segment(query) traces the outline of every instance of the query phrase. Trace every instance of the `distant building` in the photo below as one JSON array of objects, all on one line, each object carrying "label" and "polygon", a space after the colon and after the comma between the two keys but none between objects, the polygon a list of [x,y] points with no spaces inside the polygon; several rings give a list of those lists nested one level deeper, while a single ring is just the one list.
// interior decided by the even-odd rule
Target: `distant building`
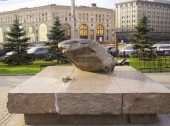
[{"label": "distant building", "polygon": [[[4,42],[5,40],[4,41],[5,32],[9,31],[9,26],[13,23],[13,19],[14,21],[16,14],[20,22],[27,32],[27,35],[31,38],[29,42],[44,42],[48,41],[47,35],[56,17],[58,16],[65,29],[67,34],[71,36],[72,36],[71,29],[72,29],[71,22],[71,7],[69,6],[64,6],[52,4],[52,5],[30,8],[24,8],[13,11],[5,12],[1,12],[0,15],[0,43]],[[113,31],[115,26],[114,25],[114,12],[112,9],[100,8],[95,5],[97,4],[92,4],[91,7],[81,6],[75,7],[76,19],[75,33],[77,38],[85,38],[100,41],[112,43],[113,41]]]},{"label": "distant building", "polygon": [[120,41],[128,41],[128,36],[129,38],[130,34],[134,32],[135,28],[135,27],[138,23],[138,21],[143,15],[144,14],[148,17],[149,21],[149,26],[154,29],[152,33],[151,33],[153,42],[154,41],[170,41],[170,1],[164,0],[128,0],[128,1],[116,4],[116,32],[117,40]]}]

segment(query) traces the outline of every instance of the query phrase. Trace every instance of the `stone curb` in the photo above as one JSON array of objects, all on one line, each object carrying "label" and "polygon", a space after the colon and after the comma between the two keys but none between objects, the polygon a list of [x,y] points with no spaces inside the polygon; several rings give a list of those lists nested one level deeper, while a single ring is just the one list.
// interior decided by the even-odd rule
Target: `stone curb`
[{"label": "stone curb", "polygon": [[35,74],[0,74],[0,76],[33,76],[37,74]]},{"label": "stone curb", "polygon": [[170,73],[170,71],[143,71],[145,72],[140,72],[143,73]]}]

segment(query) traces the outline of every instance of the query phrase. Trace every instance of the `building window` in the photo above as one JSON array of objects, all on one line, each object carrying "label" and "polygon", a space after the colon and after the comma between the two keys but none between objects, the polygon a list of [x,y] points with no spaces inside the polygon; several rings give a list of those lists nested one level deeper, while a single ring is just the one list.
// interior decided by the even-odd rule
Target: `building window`
[{"label": "building window", "polygon": [[94,40],[94,30],[90,30],[90,39]]},{"label": "building window", "polygon": [[103,41],[104,39],[104,27],[103,26],[99,24],[96,28],[96,41]]},{"label": "building window", "polygon": [[47,22],[48,19],[48,13],[45,13],[45,18]]},{"label": "building window", "polygon": [[1,27],[0,29],[0,43],[4,42],[3,41],[3,32]]},{"label": "building window", "polygon": [[67,21],[67,17],[65,17],[65,21]]},{"label": "building window", "polygon": [[47,25],[45,24],[41,24],[39,27],[39,40],[40,42],[44,42],[47,41]]},{"label": "building window", "polygon": [[79,35],[80,33],[80,38],[82,38],[87,39],[88,37],[88,26],[86,24],[82,24],[80,27],[80,31]]},{"label": "building window", "polygon": [[65,31],[65,32],[69,37],[70,39],[71,37],[71,26],[70,25],[66,23],[66,24],[63,25],[63,27]]},{"label": "building window", "polygon": [[107,36],[109,34],[109,30],[107,30]]}]

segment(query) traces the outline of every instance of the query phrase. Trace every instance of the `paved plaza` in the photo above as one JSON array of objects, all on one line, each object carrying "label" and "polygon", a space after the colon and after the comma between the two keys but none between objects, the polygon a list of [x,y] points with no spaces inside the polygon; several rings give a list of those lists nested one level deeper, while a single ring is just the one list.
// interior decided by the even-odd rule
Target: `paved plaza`
[{"label": "paved plaza", "polygon": [[[6,106],[7,100],[7,95],[8,91],[9,91],[15,87],[20,84],[24,81],[31,77],[32,76],[0,76],[0,126],[23,126],[24,124],[24,120],[23,115],[13,114],[8,113]],[[156,81],[160,82],[161,83],[170,89],[170,73],[145,73],[145,75]],[[151,125],[134,125],[137,126],[170,126],[170,115],[159,115],[159,119],[162,121],[160,123]],[[125,125],[128,126],[135,126],[133,125]],[[119,126],[121,126],[120,124]]]},{"label": "paved plaza", "polygon": [[170,89],[170,73],[169,72],[165,73],[167,72],[163,73],[145,73],[145,75],[152,79],[153,80],[154,80],[162,84],[168,88]]},{"label": "paved plaza", "polygon": [[7,100],[7,95],[8,91],[9,91],[15,87],[20,84],[27,79],[31,77],[32,76],[0,76],[0,126],[23,126],[24,124],[23,119],[23,115],[17,115],[8,113],[7,106],[6,108]]}]

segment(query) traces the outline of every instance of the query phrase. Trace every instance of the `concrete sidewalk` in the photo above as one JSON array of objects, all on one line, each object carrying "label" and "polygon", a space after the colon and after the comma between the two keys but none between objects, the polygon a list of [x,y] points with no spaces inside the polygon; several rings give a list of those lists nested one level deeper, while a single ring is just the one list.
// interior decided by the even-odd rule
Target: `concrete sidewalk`
[{"label": "concrete sidewalk", "polygon": [[145,73],[145,75],[153,80],[154,80],[162,84],[168,88],[170,89],[170,72],[165,73],[167,72],[163,73]]},{"label": "concrete sidewalk", "polygon": [[[24,126],[24,118],[22,114],[21,115],[17,114],[12,114],[8,113],[6,105],[7,101],[7,95],[8,91],[12,89],[23,82],[24,81],[31,77],[32,76],[0,76],[0,111],[0,126]],[[161,83],[170,89],[170,73],[145,73],[145,75],[154,80]],[[151,125],[152,124],[142,125],[124,125],[127,126],[170,126],[170,114],[164,115],[166,114],[163,114],[158,116],[160,121],[159,123]],[[114,125],[117,126],[123,126],[121,125]],[[83,126],[82,124],[81,126]]]}]

